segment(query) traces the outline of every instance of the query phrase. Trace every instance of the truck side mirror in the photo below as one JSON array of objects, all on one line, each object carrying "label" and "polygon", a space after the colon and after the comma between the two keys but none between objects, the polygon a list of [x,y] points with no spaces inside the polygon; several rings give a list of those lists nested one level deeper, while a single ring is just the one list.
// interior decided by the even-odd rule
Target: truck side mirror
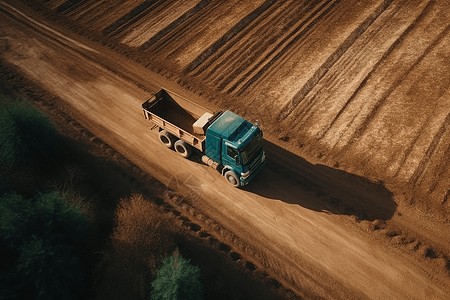
[{"label": "truck side mirror", "polygon": [[236,165],[239,165],[240,164],[239,160],[239,156],[237,155],[235,155],[234,158]]}]

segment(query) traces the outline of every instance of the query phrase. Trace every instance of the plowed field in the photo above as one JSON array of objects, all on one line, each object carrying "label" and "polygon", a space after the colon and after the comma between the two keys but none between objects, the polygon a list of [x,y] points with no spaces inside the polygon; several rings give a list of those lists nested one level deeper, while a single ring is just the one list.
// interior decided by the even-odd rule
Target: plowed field
[{"label": "plowed field", "polygon": [[[450,5],[445,1],[392,0],[278,1],[85,0],[67,1],[48,0],[33,4],[43,15],[12,1],[0,1],[0,53],[2,58],[60,100],[87,129],[166,185],[173,179],[194,173],[202,192],[202,200],[184,205],[185,212],[251,262],[254,268],[264,270],[284,286],[305,299],[446,299],[450,290],[450,169]],[[237,190],[228,186],[220,176],[203,165],[180,158],[161,146],[140,115],[140,104],[163,86],[210,108],[230,109],[253,121],[257,118],[265,133],[268,164],[247,189]],[[86,40],[72,32],[91,38]]]}]

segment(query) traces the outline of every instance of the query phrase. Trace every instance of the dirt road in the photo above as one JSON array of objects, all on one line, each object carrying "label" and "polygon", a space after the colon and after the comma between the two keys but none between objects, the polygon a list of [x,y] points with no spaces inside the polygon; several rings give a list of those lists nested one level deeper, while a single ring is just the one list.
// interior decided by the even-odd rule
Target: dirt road
[{"label": "dirt road", "polygon": [[[82,39],[41,19],[38,15],[22,6],[14,7],[0,0],[0,54],[3,59],[14,65],[28,78],[39,84],[62,101],[61,105],[92,132],[141,168],[167,185],[176,176],[192,175],[201,192],[198,199],[187,199],[181,205],[187,205],[200,225],[212,231],[220,239],[233,245],[233,250],[250,259],[256,266],[265,270],[281,283],[306,299],[447,299],[450,292],[449,263],[449,242],[448,225],[434,224],[397,205],[393,196],[384,186],[342,171],[308,162],[277,145],[276,140],[268,135],[266,143],[268,162],[264,171],[245,190],[233,189],[218,173],[193,160],[185,160],[162,146],[146,121],[141,116],[140,105],[153,93],[163,87],[178,93],[214,110],[207,101],[185,91],[173,83],[99,45]],[[217,221],[213,225],[203,221],[203,215]]]}]

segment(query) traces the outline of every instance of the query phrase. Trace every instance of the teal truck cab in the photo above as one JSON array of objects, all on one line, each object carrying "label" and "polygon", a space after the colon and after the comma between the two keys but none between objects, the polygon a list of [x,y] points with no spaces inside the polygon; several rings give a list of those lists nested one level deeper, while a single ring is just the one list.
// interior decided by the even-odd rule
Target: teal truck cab
[{"label": "teal truck cab", "polygon": [[249,122],[230,111],[226,111],[219,116],[206,130],[206,139],[205,156],[219,163],[223,166],[223,174],[229,182],[234,185],[238,182],[242,186],[247,184],[258,172],[265,165],[265,152],[263,147],[262,132],[259,127]]},{"label": "teal truck cab", "polygon": [[220,112],[212,114],[205,109],[190,101],[172,92],[161,90],[154,96],[146,101],[142,106],[145,118],[153,123],[159,130],[159,139],[167,148],[172,148],[184,157],[189,157],[195,148],[202,153],[202,161],[222,174],[230,184],[236,187],[247,185],[265,164],[265,153],[263,145],[263,135],[261,130],[257,125],[249,122],[230,111]]}]

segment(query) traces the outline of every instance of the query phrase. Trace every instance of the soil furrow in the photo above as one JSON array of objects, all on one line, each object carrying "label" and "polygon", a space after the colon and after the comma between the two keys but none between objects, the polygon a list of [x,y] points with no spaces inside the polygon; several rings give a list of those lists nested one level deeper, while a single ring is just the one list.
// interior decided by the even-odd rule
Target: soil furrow
[{"label": "soil furrow", "polygon": [[83,0],[78,2],[77,2],[72,5],[62,12],[63,13],[67,16],[73,18],[74,15],[81,14],[90,4],[90,0]]},{"label": "soil furrow", "polygon": [[[378,100],[386,90],[396,81],[403,77],[409,67],[425,52],[427,47],[437,37],[432,35],[426,35],[426,28],[435,22],[439,22],[443,15],[438,15],[439,8],[434,5],[435,1],[430,1],[422,13],[418,17],[390,48],[375,67],[370,71],[368,75],[355,90],[344,108],[333,121],[333,126],[328,129],[323,138],[329,146],[333,148],[337,147],[340,149],[347,144],[362,121],[362,116],[369,113],[371,103]],[[414,53],[410,52],[410,44],[419,41],[418,46],[414,49]],[[361,114],[356,114],[350,113],[356,109]]]},{"label": "soil furrow", "polygon": [[[223,46],[217,52],[202,63],[190,76],[199,76],[199,75],[214,86],[219,86],[222,81],[231,78],[242,78],[237,77],[243,64],[247,64],[257,58],[262,47],[261,40],[265,40],[265,36],[270,36],[271,26],[267,26],[268,20],[272,20],[271,14],[275,11],[280,9],[283,3],[277,2],[278,5],[272,5],[266,9],[263,13]],[[255,39],[255,36],[260,37]],[[246,59],[241,58],[246,57]]]},{"label": "soil furrow", "polygon": [[[221,67],[226,66],[228,62],[232,63],[234,59],[239,59],[238,54],[239,54],[248,50],[237,45],[246,45],[247,38],[251,41],[253,46],[255,44],[261,44],[261,39],[252,39],[251,34],[258,34],[261,38],[265,36],[270,29],[267,25],[267,21],[272,20],[272,14],[285,4],[281,2],[276,2],[269,7],[257,18],[238,34],[238,36],[234,38],[235,43],[222,48],[209,58],[194,71],[189,75],[196,76],[202,75],[204,77],[208,78],[212,75],[216,75],[222,70]],[[226,53],[232,49],[234,49],[232,53]],[[221,59],[224,55],[226,57]]]},{"label": "soil furrow", "polygon": [[[228,54],[227,59],[235,66],[232,68],[233,74],[225,77],[226,83],[222,81],[216,85],[221,84],[221,89],[227,89],[226,85],[230,85],[230,82],[244,82],[249,73],[242,75],[248,68],[260,62],[265,53],[273,47],[277,47],[277,41],[282,39],[291,31],[295,31],[295,19],[305,14],[302,11],[303,5],[299,6],[295,1],[290,2],[279,2],[263,15],[260,16],[257,23],[240,37],[233,46],[235,52],[240,51],[232,57]],[[222,70],[214,68],[210,72],[211,74],[218,73]],[[241,57],[248,57],[248,59],[242,60]],[[221,60],[220,64],[226,66]],[[232,92],[229,88],[227,92]],[[214,60],[210,63],[214,64]]]},{"label": "soil furrow", "polygon": [[406,77],[412,73],[415,69],[430,52],[449,34],[450,30],[450,24],[444,30],[425,50],[409,67],[403,75],[391,84],[388,88],[371,108],[369,113],[364,117],[364,121],[360,124],[357,131],[353,135],[353,137],[345,147],[349,147],[364,134],[368,127],[371,122],[376,115],[387,99],[402,83]]},{"label": "soil furrow", "polygon": [[299,24],[298,29],[292,32],[292,36],[288,36],[276,47],[268,54],[244,76],[247,80],[240,87],[236,86],[236,95],[240,96],[248,89],[252,86],[256,85],[259,80],[263,77],[264,73],[269,70],[274,69],[280,59],[293,48],[296,43],[309,34],[315,24],[324,19],[325,17],[340,0],[336,0],[334,1],[329,1],[325,3],[312,13],[307,15],[306,19]]},{"label": "soil furrow", "polygon": [[64,11],[69,10],[73,7],[75,7],[81,2],[87,1],[85,0],[67,0],[56,8],[56,10],[59,14],[60,13]]},{"label": "soil furrow", "polygon": [[62,5],[62,4],[67,1],[65,0],[52,0],[47,2],[47,6],[52,10],[56,10],[58,6]]},{"label": "soil furrow", "polygon": [[196,68],[212,55],[231,39],[247,26],[276,1],[274,0],[267,0],[256,9],[242,19],[221,37],[217,41],[204,51],[196,58],[184,69],[184,74],[189,73],[196,69]]},{"label": "soil furrow", "polygon": [[394,0],[387,0],[382,3],[363,23],[359,25],[341,45],[327,59],[315,72],[311,78],[304,84],[300,90],[292,99],[288,104],[281,109],[278,119],[280,121],[285,119],[305,97],[326,73],[338,60],[355,42],[367,29],[387,8]]},{"label": "soil furrow", "polygon": [[89,18],[88,16],[93,14],[97,11],[98,12],[104,12],[103,5],[106,0],[101,0],[94,3],[90,1],[85,2],[83,6],[80,6],[78,10],[69,13],[65,13],[66,16],[74,20],[82,21],[86,16]]},{"label": "soil furrow", "polygon": [[146,25],[151,26],[155,24],[160,20],[157,19],[163,19],[163,16],[167,15],[167,12],[173,10],[173,14],[176,14],[174,6],[178,5],[172,1],[164,1],[158,3],[151,7],[150,7],[134,17],[131,22],[127,22],[127,24],[118,30],[114,34],[114,38],[121,41],[122,44],[125,44],[131,47],[134,47],[133,43],[130,42],[137,37],[141,38],[146,32],[148,30]]},{"label": "soil furrow", "polygon": [[[263,27],[268,29],[262,33],[260,29],[247,37],[251,38],[250,44],[246,43],[246,39],[243,38],[234,45],[235,48],[242,49],[240,55],[233,59],[234,64],[228,64],[232,66],[232,73],[216,84],[219,90],[227,90],[228,93],[232,93],[237,83],[242,84],[246,82],[249,74],[243,75],[241,74],[249,71],[246,70],[252,69],[264,63],[264,59],[260,59],[265,56],[267,57],[267,53],[273,48],[280,48],[280,43],[282,43],[296,32],[298,27],[297,24],[302,22],[303,17],[299,18],[299,16],[307,16],[309,11],[314,7],[308,2],[309,6],[299,5],[296,1],[281,10],[277,10],[276,14],[268,16],[270,22]],[[241,57],[249,57],[245,60],[239,59]]]},{"label": "soil furrow", "polygon": [[105,35],[116,34],[118,33],[126,27],[131,25],[135,22],[137,17],[142,14],[146,12],[145,11],[149,9],[159,1],[157,0],[154,0],[150,1],[145,1],[140,4],[134,8],[128,13],[126,14],[122,17],[105,28],[102,32]]},{"label": "soil furrow", "polygon": [[[335,64],[310,92],[296,109],[291,122],[292,126],[299,129],[304,126],[308,128],[308,134],[319,140],[332,129],[337,119],[341,116],[372,74],[411,29],[427,8],[423,9],[423,1],[413,1],[407,0],[397,2],[386,11],[379,18],[348,50]],[[391,38],[387,39],[384,37],[386,29],[391,31]],[[405,15],[409,17],[402,17],[402,23],[397,20]]]},{"label": "soil furrow", "polygon": [[147,41],[141,45],[140,50],[147,50],[160,40],[164,38],[167,35],[173,30],[188,20],[193,16],[199,12],[207,5],[210,3],[210,0],[201,0],[197,5],[172,22],[161,30]]},{"label": "soil furrow", "polygon": [[357,87],[352,94],[341,108],[333,118],[327,127],[323,129],[320,136],[317,138],[322,139],[329,132],[331,128],[333,128],[335,123],[347,109],[353,100],[365,86],[368,80],[372,75],[385,60],[390,54],[405,37],[415,27],[416,23],[420,21],[426,14],[429,10],[433,1],[430,1],[425,8],[419,15],[408,27],[396,40],[383,55],[378,61],[376,65],[370,70],[368,74],[361,82]]},{"label": "soil furrow", "polygon": [[198,33],[204,29],[201,29],[199,24],[203,24],[207,20],[207,16],[212,14],[220,5],[216,3],[209,1],[201,2],[204,6],[184,22],[180,23],[180,26],[175,27],[162,38],[145,49],[160,56],[160,53],[164,53],[166,57],[180,47],[180,41],[195,39],[195,36],[200,34]]},{"label": "soil furrow", "polygon": [[450,130],[450,113],[449,113],[442,124],[437,133],[434,137],[423,157],[419,164],[414,173],[411,177],[410,182],[414,185],[416,185],[421,179],[426,167],[429,165],[429,161],[436,149],[438,145],[442,140],[441,139],[446,130]]}]

